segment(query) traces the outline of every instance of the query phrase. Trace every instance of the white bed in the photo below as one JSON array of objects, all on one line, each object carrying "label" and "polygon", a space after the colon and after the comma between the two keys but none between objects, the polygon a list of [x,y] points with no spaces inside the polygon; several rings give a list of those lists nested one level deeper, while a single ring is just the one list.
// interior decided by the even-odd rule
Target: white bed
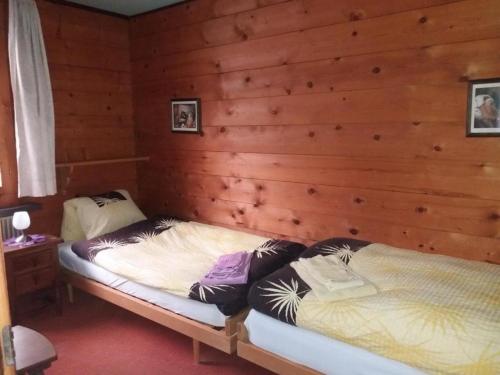
[{"label": "white bed", "polygon": [[227,318],[223,313],[219,311],[216,305],[208,304],[177,296],[161,290],[142,285],[126,279],[79,257],[71,250],[71,242],[63,242],[59,247],[59,261],[62,267],[115,289],[148,302],[189,318],[215,327],[224,327]]},{"label": "white bed", "polygon": [[252,309],[244,323],[250,343],[262,349],[322,373],[340,375],[359,375],[363,374],[376,375],[422,375],[422,372],[397,361],[385,358],[360,348],[355,347],[309,330],[287,324]]}]

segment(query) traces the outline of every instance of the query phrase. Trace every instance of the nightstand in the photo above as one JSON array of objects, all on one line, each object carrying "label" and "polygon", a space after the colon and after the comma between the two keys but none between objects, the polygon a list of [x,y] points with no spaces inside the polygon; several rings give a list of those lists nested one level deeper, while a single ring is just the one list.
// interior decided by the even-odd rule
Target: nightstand
[{"label": "nightstand", "polygon": [[[59,313],[62,311],[61,297],[59,288],[60,284],[59,277],[58,249],[57,245],[63,241],[59,238],[54,236],[48,236],[44,242],[23,246],[19,246],[13,245],[4,247],[7,278],[9,297],[12,315],[14,321],[17,317],[19,302],[23,299],[44,292],[51,292],[51,296]],[[32,300],[29,305],[33,305]],[[45,297],[49,297],[46,293]]]}]

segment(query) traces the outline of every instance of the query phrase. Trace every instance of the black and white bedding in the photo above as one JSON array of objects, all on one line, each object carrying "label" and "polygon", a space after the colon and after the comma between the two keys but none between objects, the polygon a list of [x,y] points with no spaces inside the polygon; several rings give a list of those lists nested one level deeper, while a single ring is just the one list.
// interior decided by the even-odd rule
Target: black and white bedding
[{"label": "black and white bedding", "polygon": [[[296,325],[296,314],[301,301],[306,295],[312,291],[312,287],[307,281],[300,277],[296,269],[288,264],[255,283],[250,290],[248,298],[249,304],[252,308],[260,312],[289,324]],[[368,246],[370,242],[346,238],[333,238],[315,244],[300,254],[299,259],[310,259],[320,256],[328,256],[333,255],[347,265],[355,252],[362,248]],[[308,282],[312,284],[312,280]]]},{"label": "black and white bedding", "polygon": [[[270,239],[246,233],[194,222],[185,222],[172,217],[157,217],[152,219],[141,221],[111,233],[89,240],[74,242],[71,250],[81,258],[94,263],[110,271],[133,281],[181,296],[207,303],[216,305],[223,314],[232,315],[247,305],[247,294],[252,283],[271,273],[297,257],[306,248],[303,244],[287,241]],[[227,285],[200,285],[200,281],[222,255],[235,253],[245,251],[253,254],[251,260],[247,283]]]}]

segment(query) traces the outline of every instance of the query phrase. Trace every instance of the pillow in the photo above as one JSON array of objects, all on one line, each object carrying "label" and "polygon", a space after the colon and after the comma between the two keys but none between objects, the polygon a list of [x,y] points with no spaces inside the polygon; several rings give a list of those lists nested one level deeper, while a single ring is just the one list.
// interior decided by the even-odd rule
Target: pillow
[{"label": "pillow", "polygon": [[63,205],[63,216],[61,228],[61,236],[64,241],[78,241],[86,239],[85,233],[83,231],[79,220],[77,215],[76,208],[67,201]]},{"label": "pillow", "polygon": [[64,203],[74,209],[86,239],[91,239],[101,235],[109,233],[124,227],[146,219],[145,215],[143,214],[133,201],[128,192],[124,190],[117,190],[89,197],[74,198]]}]

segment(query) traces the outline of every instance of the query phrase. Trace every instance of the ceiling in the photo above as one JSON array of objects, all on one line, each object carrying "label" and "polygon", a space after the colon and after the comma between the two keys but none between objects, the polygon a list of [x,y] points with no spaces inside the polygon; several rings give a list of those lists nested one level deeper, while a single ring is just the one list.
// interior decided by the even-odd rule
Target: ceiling
[{"label": "ceiling", "polygon": [[131,16],[146,12],[166,6],[185,1],[183,0],[69,0],[70,2],[80,4],[86,6],[127,16]]}]

